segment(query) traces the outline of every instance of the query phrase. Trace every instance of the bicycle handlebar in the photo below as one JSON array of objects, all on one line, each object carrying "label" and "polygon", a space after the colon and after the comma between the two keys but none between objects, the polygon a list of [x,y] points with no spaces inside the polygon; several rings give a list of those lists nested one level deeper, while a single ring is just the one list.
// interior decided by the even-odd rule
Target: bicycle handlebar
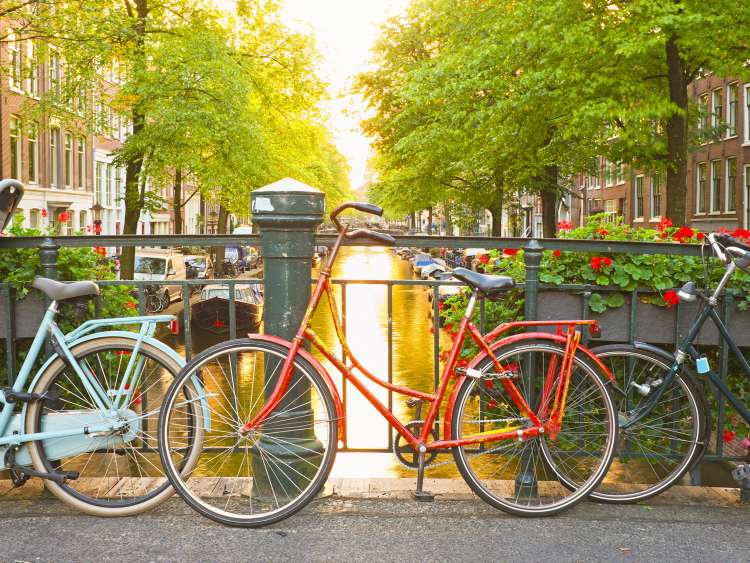
[{"label": "bicycle handlebar", "polygon": [[378,216],[383,216],[383,209],[376,205],[368,203],[358,202],[347,202],[334,209],[330,216],[332,221],[339,231],[342,229],[341,225],[337,218],[339,214],[347,209],[353,209]]},{"label": "bicycle handlebar", "polygon": [[[339,232],[346,230],[338,220],[338,215],[342,212],[348,209],[353,209],[378,216],[383,216],[383,209],[377,205],[361,202],[347,202],[334,209],[330,216],[333,223]],[[395,245],[395,238],[390,235],[366,229],[359,229],[346,234],[346,237],[350,239],[361,238],[367,238],[388,245]]]}]

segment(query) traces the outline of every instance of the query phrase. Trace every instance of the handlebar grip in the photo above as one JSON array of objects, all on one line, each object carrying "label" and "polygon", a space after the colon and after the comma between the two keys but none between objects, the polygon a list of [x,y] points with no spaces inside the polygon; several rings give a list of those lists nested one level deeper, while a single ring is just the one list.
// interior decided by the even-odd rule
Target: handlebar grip
[{"label": "handlebar grip", "polygon": [[347,238],[353,239],[358,238],[367,238],[384,244],[390,246],[395,245],[396,241],[394,237],[388,234],[364,229],[359,229],[348,234]]},{"label": "handlebar grip", "polygon": [[732,246],[740,248],[743,250],[750,252],[750,246],[747,244],[732,236],[727,234],[717,233],[714,238],[719,242],[726,247]]},{"label": "handlebar grip", "polygon": [[351,206],[352,208],[362,212],[372,214],[378,216],[383,216],[383,209],[380,207],[374,204],[359,202],[354,202]]}]

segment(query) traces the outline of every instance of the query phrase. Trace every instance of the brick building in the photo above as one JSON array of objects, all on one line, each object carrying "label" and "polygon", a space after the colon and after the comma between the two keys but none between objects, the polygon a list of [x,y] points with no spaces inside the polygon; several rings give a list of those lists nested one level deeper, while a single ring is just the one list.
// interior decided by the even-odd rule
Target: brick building
[{"label": "brick building", "polygon": [[[60,88],[65,78],[65,63],[53,46],[47,47],[39,41],[25,39],[14,31],[18,26],[11,18],[0,19],[0,103],[0,178],[15,178],[25,183],[26,191],[18,211],[24,215],[24,226],[42,229],[51,228],[59,234],[71,234],[84,230],[96,221],[101,223],[101,235],[122,234],[124,215],[125,168],[115,163],[114,152],[121,147],[131,129],[127,119],[112,109],[110,101],[122,83],[116,65],[100,70],[100,85],[95,92],[78,96],[52,114],[32,117],[28,109],[48,91]],[[138,234],[165,234],[174,232],[174,214],[171,209],[171,188],[164,188],[160,194],[167,203],[164,209],[142,213],[138,228]],[[200,197],[189,198],[196,188],[185,186],[183,216],[185,234],[199,232]],[[81,115],[85,108],[92,108],[96,126],[84,128]],[[60,221],[60,216],[69,218],[64,222]]]},{"label": "brick building", "polygon": [[[688,155],[688,203],[687,210],[688,222],[699,230],[710,231],[722,226],[729,228],[750,227],[750,83],[710,75],[697,79],[691,86],[690,95],[694,102],[705,108],[705,114],[699,123],[691,124],[699,129],[723,128],[720,138],[704,144]],[[659,222],[666,207],[666,188],[664,175],[641,172],[616,163],[611,163],[600,157],[596,163],[598,173],[573,177],[573,190],[580,197],[572,199],[571,218],[576,225],[582,223],[587,215],[596,212],[607,212],[622,217],[631,225],[654,226]]]}]

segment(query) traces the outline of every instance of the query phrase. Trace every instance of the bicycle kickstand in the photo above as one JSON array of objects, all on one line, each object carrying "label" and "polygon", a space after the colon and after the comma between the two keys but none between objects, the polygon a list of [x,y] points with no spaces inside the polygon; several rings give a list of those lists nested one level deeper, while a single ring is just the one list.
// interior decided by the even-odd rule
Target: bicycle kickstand
[{"label": "bicycle kickstand", "polygon": [[421,444],[418,455],[418,471],[416,489],[413,495],[414,500],[421,502],[430,502],[434,501],[434,496],[432,493],[423,490],[423,486],[425,466],[425,459],[426,449],[424,445]]}]

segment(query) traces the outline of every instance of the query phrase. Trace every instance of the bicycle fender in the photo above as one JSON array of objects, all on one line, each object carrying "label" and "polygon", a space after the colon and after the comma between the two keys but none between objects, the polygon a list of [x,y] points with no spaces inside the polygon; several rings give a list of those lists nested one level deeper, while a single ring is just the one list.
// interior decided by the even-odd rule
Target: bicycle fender
[{"label": "bicycle fender", "polygon": [[[312,366],[324,380],[334,400],[336,410],[336,414],[339,422],[338,429],[338,439],[343,440],[345,436],[345,417],[339,393],[333,381],[328,373],[314,356],[304,347],[300,347],[297,353],[312,365]],[[290,348],[292,344],[288,341],[279,337],[263,334],[250,333],[246,337],[254,339],[262,340],[280,345],[286,348]]]},{"label": "bicycle fender", "polygon": [[[489,347],[493,352],[502,346],[526,340],[548,340],[565,345],[566,343],[566,337],[555,334],[544,332],[527,332],[519,334],[511,335],[496,341],[489,343]],[[461,375],[457,380],[448,402],[443,425],[444,440],[451,440],[451,423],[458,391],[466,378],[466,375]],[[614,381],[614,376],[611,372],[595,354],[590,349],[579,344],[576,350],[583,353],[610,381]],[[468,368],[474,368],[488,356],[485,352],[480,352],[471,361],[468,365]]]},{"label": "bicycle fender", "polygon": [[[130,331],[107,331],[88,334],[70,342],[66,343],[69,348],[96,339],[106,337],[123,337],[134,341],[138,341],[138,334]],[[180,368],[184,367],[186,361],[175,351],[161,342],[151,337],[144,337],[141,341],[149,344],[161,350],[173,358]],[[43,364],[27,387],[29,389],[33,389],[40,377],[49,366],[53,362],[59,357],[57,353],[53,353]],[[28,403],[23,403],[22,407],[20,425],[20,433],[25,433],[25,420]]]}]

